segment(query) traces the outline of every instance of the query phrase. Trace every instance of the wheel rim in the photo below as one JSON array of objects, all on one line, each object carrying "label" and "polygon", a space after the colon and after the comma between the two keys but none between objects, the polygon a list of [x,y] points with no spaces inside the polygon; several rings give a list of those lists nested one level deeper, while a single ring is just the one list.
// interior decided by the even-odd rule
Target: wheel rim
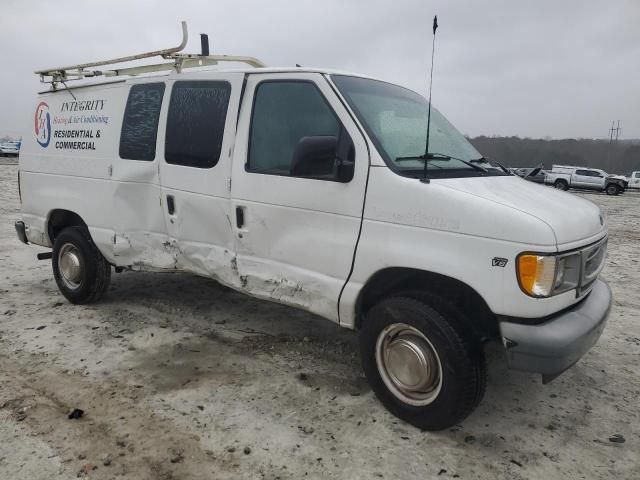
[{"label": "wheel rim", "polygon": [[559,189],[564,190],[564,185],[561,183],[559,182],[555,184],[555,188]]},{"label": "wheel rim", "polygon": [[393,324],[386,327],[378,337],[376,347],[376,363],[382,379],[389,390],[398,398],[408,404],[416,406],[424,406],[433,402],[439,395],[442,385],[442,366],[436,350],[426,336],[416,328],[405,324]]},{"label": "wheel rim", "polygon": [[84,269],[80,253],[76,246],[70,243],[66,243],[60,248],[58,255],[58,269],[63,283],[70,289],[77,289],[80,285]]}]

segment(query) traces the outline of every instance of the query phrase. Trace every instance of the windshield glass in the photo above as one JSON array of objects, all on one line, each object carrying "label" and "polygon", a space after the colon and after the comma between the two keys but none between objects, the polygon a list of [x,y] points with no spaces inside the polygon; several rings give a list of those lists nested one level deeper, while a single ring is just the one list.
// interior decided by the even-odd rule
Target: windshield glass
[{"label": "windshield glass", "polygon": [[[332,79],[360,120],[380,153],[391,168],[401,174],[415,174],[424,170],[428,109],[428,102],[424,97],[410,90],[385,82],[349,76],[332,75]],[[450,173],[454,170],[464,175],[475,174],[491,175],[502,174],[493,169],[486,172],[482,162],[476,162],[483,157],[470,143],[436,108],[432,107],[431,112],[428,165],[431,175],[441,175],[445,169]]]}]

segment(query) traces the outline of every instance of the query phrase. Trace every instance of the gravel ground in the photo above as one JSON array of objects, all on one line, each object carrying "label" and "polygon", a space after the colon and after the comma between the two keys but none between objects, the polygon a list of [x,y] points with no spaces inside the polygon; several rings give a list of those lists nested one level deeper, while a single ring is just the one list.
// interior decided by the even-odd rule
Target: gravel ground
[{"label": "gravel ground", "polygon": [[[108,295],[98,305],[72,306],[58,293],[48,261],[37,261],[34,254],[45,249],[19,244],[12,227],[19,214],[15,165],[0,165],[0,479],[33,480],[87,476],[98,479],[211,479],[388,478],[547,479],[640,478],[640,264],[637,256],[640,239],[640,191],[616,197],[593,194],[584,196],[606,208],[610,226],[609,259],[603,275],[613,288],[615,302],[608,326],[598,344],[576,366],[545,387],[537,376],[505,370],[499,347],[488,346],[489,380],[485,400],[470,418],[448,431],[433,433],[419,431],[388,414],[367,387],[357,356],[357,336],[317,317],[279,305],[251,299],[208,280],[185,274],[123,273],[114,276]],[[85,410],[82,419],[69,419],[67,415],[74,408]]]}]

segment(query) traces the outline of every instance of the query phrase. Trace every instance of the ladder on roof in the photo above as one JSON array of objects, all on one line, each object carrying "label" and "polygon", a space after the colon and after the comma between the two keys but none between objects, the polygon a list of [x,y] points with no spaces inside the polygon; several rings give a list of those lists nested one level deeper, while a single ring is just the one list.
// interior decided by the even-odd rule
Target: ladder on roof
[{"label": "ladder on roof", "polygon": [[[217,55],[209,55],[208,40],[207,35],[202,35],[202,54],[179,53],[185,48],[188,40],[187,22],[182,21],[182,41],[178,46],[124,57],[69,66],[44,69],[34,72],[40,76],[40,82],[51,84],[53,89],[57,89],[57,84],[69,81],[102,76],[106,77],[129,76],[134,76],[138,74],[173,70],[179,73],[186,68],[216,65],[220,62],[235,62],[244,63],[257,68],[267,66],[256,58],[247,56]],[[134,61],[158,56],[171,61],[154,64],[102,70],[93,70],[94,67],[111,66],[122,63]]]}]

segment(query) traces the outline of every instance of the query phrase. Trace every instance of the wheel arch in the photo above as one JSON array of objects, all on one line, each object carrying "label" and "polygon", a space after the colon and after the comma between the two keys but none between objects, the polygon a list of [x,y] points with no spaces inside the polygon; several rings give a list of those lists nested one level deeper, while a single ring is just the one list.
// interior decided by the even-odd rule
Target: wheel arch
[{"label": "wheel arch", "polygon": [[486,302],[478,292],[467,284],[457,279],[444,275],[428,271],[404,267],[388,267],[377,272],[371,276],[359,293],[356,302],[356,319],[355,328],[360,329],[365,319],[366,313],[380,298],[403,292],[416,291],[429,293],[440,297],[452,303],[464,313],[466,317],[473,320],[469,326],[482,338],[499,338],[498,321]]},{"label": "wheel arch", "polygon": [[81,226],[87,228],[86,224],[80,215],[72,211],[64,209],[54,209],[49,212],[46,224],[46,231],[52,246],[57,235],[66,228],[74,226]]}]

